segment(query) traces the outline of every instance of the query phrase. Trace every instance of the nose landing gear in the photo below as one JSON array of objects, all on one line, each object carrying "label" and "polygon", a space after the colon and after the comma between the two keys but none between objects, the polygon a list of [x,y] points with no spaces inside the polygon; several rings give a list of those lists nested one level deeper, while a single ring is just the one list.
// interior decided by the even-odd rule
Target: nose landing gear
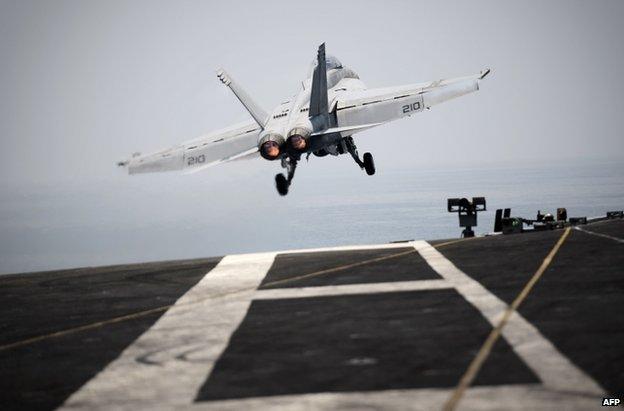
[{"label": "nose landing gear", "polygon": [[276,188],[279,194],[283,196],[285,196],[288,192],[289,186],[290,184],[286,178],[283,174],[279,173],[280,174],[276,174],[275,179]]},{"label": "nose landing gear", "polygon": [[287,176],[281,173],[277,174],[275,178],[276,189],[281,196],[287,195],[291,183],[294,177],[295,171],[297,164],[298,159],[290,156],[282,158],[281,163],[282,167],[286,169],[287,173]]},{"label": "nose landing gear", "polygon": [[[345,137],[332,147],[326,148],[313,152],[318,156],[324,156],[328,154],[336,155],[349,153],[360,168],[364,170],[369,175],[374,175],[376,170],[372,154],[368,152],[363,155],[362,159],[360,159],[357,149],[352,137]],[[282,196],[287,195],[292,181],[294,177],[296,167],[301,155],[297,153],[290,152],[281,159],[281,166],[286,169],[286,173],[275,174],[275,183],[278,193]]]}]

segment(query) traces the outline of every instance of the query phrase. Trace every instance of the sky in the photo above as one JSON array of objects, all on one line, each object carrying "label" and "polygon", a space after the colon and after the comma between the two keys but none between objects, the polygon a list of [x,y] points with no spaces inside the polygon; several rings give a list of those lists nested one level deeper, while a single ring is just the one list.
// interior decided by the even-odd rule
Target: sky
[{"label": "sky", "polygon": [[[312,238],[334,238],[336,243],[362,241],[356,229],[341,227],[343,214],[317,216],[314,228],[297,219],[296,235],[289,224],[306,213],[324,213],[327,203],[343,209],[365,201],[378,207],[392,206],[394,175],[417,170],[454,170],[557,163],[575,169],[588,162],[624,163],[624,80],[624,1],[314,1],[52,1],[0,1],[0,250],[0,271],[53,268],[89,264],[212,255],[277,247],[316,245]],[[297,92],[321,43],[346,66],[354,70],[370,89],[468,75],[492,68],[478,92],[434,107],[429,111],[355,135],[360,153],[373,152],[378,174],[367,178],[348,157],[316,159],[300,166],[288,197],[280,198],[274,191],[273,175],[281,170],[278,164],[260,159],[230,163],[189,176],[174,174],[128,175],[114,164],[135,152],[153,152],[250,118],[243,107],[216,77],[216,69],[223,67],[268,111]],[[421,197],[432,200],[421,207],[443,210],[445,196],[457,196],[457,184],[436,187],[435,180],[426,183],[437,190]],[[444,234],[422,219],[414,236]],[[396,220],[371,232],[384,241]],[[388,196],[383,204],[373,196],[383,183]],[[156,243],[177,229],[174,242]],[[573,194],[575,181],[569,180],[568,197]],[[418,177],[405,177],[418,189]],[[582,180],[589,188],[593,180]]]},{"label": "sky", "polygon": [[166,147],[249,118],[243,107],[216,78],[215,69],[223,66],[266,108],[270,108],[296,92],[320,43],[359,74],[368,87],[382,87],[471,74],[489,66],[493,71],[478,93],[438,106],[426,113],[360,134],[360,146],[375,153],[378,166],[445,165],[532,160],[623,157],[624,65],[624,2],[602,1],[447,2],[387,1],[296,2],[116,1],[2,1],[0,8],[0,89],[3,97],[0,104],[0,165],[3,182],[60,181],[70,178],[105,178],[119,172],[112,165],[135,151],[147,152]]}]

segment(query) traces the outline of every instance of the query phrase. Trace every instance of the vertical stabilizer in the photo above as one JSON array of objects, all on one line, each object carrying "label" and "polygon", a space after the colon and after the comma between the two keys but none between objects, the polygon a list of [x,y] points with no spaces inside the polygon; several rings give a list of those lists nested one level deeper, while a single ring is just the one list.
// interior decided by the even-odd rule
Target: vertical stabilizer
[{"label": "vertical stabilizer", "polygon": [[262,129],[263,130],[268,119],[268,114],[246,93],[244,89],[229,76],[223,69],[218,69],[217,75],[221,82],[230,88],[235,95]]},{"label": "vertical stabilizer", "polygon": [[319,46],[317,57],[317,65],[313,73],[311,94],[309,112],[310,117],[317,117],[326,129],[329,125],[328,101],[327,88],[327,71],[326,66],[325,43],[324,43]]}]

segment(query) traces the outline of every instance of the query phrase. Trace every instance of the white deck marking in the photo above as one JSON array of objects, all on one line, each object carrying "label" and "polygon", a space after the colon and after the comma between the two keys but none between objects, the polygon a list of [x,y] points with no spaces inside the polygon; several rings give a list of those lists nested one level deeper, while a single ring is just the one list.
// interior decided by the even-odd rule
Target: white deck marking
[{"label": "white deck marking", "polygon": [[588,234],[600,237],[609,239],[615,241],[619,243],[624,243],[624,239],[596,232],[588,230],[578,226],[575,226],[574,229]]},{"label": "white deck marking", "polygon": [[123,351],[121,355],[70,397],[61,408],[69,408],[135,410],[140,409],[169,409],[187,407],[192,403],[201,385],[211,371],[216,361],[226,347],[232,333],[244,318],[255,290],[265,276],[274,260],[275,253],[253,254],[227,256],[198,283],[179,299],[154,325]]},{"label": "white deck marking", "polygon": [[414,281],[384,282],[380,283],[356,284],[329,286],[323,286],[292,288],[283,288],[258,290],[254,296],[254,299],[275,299],[298,298],[325,296],[345,295],[379,293],[409,291],[415,291],[452,288],[452,286],[447,280],[416,280]]},{"label": "white deck marking", "polygon": [[[419,410],[426,411],[440,409],[445,400],[450,396],[455,388],[443,389],[429,388],[425,389],[409,389],[357,392],[323,393],[263,397],[194,403],[190,409],[197,410],[233,411],[238,410],[341,410]],[[482,386],[469,388],[465,393],[459,408],[466,410],[527,410],[546,411],[598,409],[602,400],[573,392],[559,392],[545,389],[541,384],[518,385]]]},{"label": "white deck marking", "polygon": [[[428,410],[441,408],[454,389],[415,389],[293,395],[201,402],[194,402],[197,392],[212,370],[216,361],[225,349],[233,332],[244,318],[252,299],[284,298],[450,288],[454,288],[495,326],[507,305],[461,271],[428,243],[418,242],[339,247],[227,256],[195,286],[184,295],[148,330],[102,371],[69,398],[61,408],[68,409],[193,409],[222,410],[257,409],[322,410],[371,408]],[[557,410],[561,409],[582,410],[596,407],[603,391],[594,381],[572,364],[516,311],[501,334],[544,384],[531,384],[471,387],[466,390],[459,409]],[[413,246],[443,279],[399,282],[333,286],[256,290],[272,264],[276,254],[404,248]]]},{"label": "white deck marking", "polygon": [[[559,391],[583,393],[599,396],[605,393],[600,386],[559,352],[553,344],[549,341],[532,325],[515,310],[502,332],[503,336],[522,359],[544,383],[545,388]],[[479,310],[494,327],[498,324],[508,305],[491,293],[478,282],[465,274],[433,247],[424,241],[418,241],[413,244],[420,254],[435,271],[451,283],[464,298]]]},{"label": "white deck marking", "polygon": [[276,254],[286,254],[309,253],[325,252],[338,251],[347,251],[370,250],[385,249],[408,248],[412,246],[412,242],[405,242],[401,243],[389,243],[385,244],[363,245],[336,246],[332,247],[328,247],[305,249],[301,249],[287,250],[277,251]]}]

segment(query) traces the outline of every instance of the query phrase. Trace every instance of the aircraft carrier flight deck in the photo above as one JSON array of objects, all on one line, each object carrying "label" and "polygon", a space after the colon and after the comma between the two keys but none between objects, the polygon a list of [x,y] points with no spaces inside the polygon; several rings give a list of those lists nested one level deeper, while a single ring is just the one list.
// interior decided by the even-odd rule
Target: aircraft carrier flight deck
[{"label": "aircraft carrier flight deck", "polygon": [[401,242],[388,244],[250,254],[201,259],[0,276],[0,292],[3,308],[0,314],[0,409],[276,409],[549,409],[600,409],[603,399],[624,397],[624,219],[615,219],[556,230],[451,240]]}]

